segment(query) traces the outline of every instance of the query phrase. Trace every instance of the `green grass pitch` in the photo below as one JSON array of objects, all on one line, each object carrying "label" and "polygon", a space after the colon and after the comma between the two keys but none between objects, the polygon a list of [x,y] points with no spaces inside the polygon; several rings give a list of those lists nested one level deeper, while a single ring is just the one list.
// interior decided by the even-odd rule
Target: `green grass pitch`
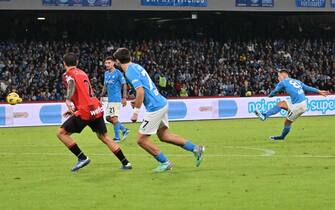
[{"label": "green grass pitch", "polygon": [[[254,119],[181,122],[171,123],[171,130],[194,141],[206,145],[206,153],[202,164],[199,169],[194,166],[194,160],[192,155],[175,146],[157,143],[175,165],[172,171],[161,174],[155,174],[151,171],[157,164],[155,160],[137,146],[134,137],[139,124],[126,124],[132,131],[130,137],[121,146],[135,168],[131,171],[122,171],[118,169],[120,165],[118,161],[87,127],[81,135],[74,135],[80,147],[92,160],[91,164],[77,173],[71,173],[70,169],[76,161],[74,157],[57,139],[55,135],[57,127],[0,128],[0,210],[23,209],[27,210],[98,209],[174,210],[181,209],[222,209],[233,210],[237,209],[254,210],[298,210],[335,209],[335,117],[304,117],[297,121],[285,142],[267,142],[268,136],[281,133],[284,119],[271,119],[265,122]],[[112,128],[108,126],[111,135]],[[159,142],[155,136],[154,141]]]}]

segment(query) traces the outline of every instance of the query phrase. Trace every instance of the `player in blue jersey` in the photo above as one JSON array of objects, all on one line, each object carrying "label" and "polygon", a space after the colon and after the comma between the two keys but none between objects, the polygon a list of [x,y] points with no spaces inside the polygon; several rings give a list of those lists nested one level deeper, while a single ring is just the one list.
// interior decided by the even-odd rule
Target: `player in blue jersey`
[{"label": "player in blue jersey", "polygon": [[307,106],[305,92],[314,93],[326,96],[330,94],[329,91],[319,90],[315,88],[308,86],[301,81],[290,78],[287,70],[280,70],[278,73],[278,78],[279,82],[276,86],[274,90],[269,94],[269,97],[275,97],[279,92],[284,91],[289,95],[291,100],[289,101],[284,100],[279,102],[276,106],[269,110],[265,113],[262,113],[256,109],[255,114],[263,121],[267,119],[267,118],[280,112],[282,109],[287,110],[287,117],[284,124],[284,128],[280,136],[271,136],[269,140],[284,140],[288,133],[290,132],[292,123],[305,112],[307,111]]},{"label": "player in blue jersey", "polygon": [[196,166],[198,167],[202,160],[204,149],[204,147],[200,145],[194,145],[191,141],[170,132],[168,118],[168,102],[159,92],[146,71],[142,66],[131,62],[131,58],[129,50],[125,48],[119,48],[114,54],[114,58],[116,59],[117,63],[125,73],[125,75],[130,84],[135,90],[136,94],[136,98],[133,105],[134,109],[131,118],[132,123],[138,121],[138,115],[143,102],[146,109],[146,112],[138,133],[137,140],[138,145],[152,155],[160,164],[154,171],[157,172],[161,172],[169,170],[172,168],[172,164],[160,150],[157,145],[150,140],[150,135],[156,134],[161,141],[182,147],[184,149],[193,153],[196,159]]},{"label": "player in blue jersey", "polygon": [[[114,130],[114,135],[115,133],[114,140],[115,142],[119,142],[127,137],[129,133],[129,129],[125,128],[123,124],[119,122],[118,118],[121,105],[126,107],[127,101],[126,99],[127,95],[127,85],[124,77],[120,70],[119,70],[114,67],[116,61],[111,57],[107,57],[105,60],[105,64],[106,70],[104,74],[104,84],[102,92],[102,96],[104,96],[107,89],[108,103],[106,112],[106,120],[113,124]],[[120,139],[120,129],[123,135]],[[120,95],[122,90],[122,96]]]}]

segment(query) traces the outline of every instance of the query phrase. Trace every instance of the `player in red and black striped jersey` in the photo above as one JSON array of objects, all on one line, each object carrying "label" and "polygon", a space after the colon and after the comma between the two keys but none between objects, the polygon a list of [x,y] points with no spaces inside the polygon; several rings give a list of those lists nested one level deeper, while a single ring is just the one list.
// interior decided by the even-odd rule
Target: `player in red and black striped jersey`
[{"label": "player in red and black striped jersey", "polygon": [[99,118],[103,116],[103,109],[99,100],[95,97],[94,92],[91,87],[90,82],[86,73],[79,69],[75,67],[70,67],[63,75],[63,81],[66,87],[70,92],[73,91],[73,95],[70,99],[76,109],[74,115],[79,117],[84,120],[93,120]]},{"label": "player in red and black striped jersey", "polygon": [[71,171],[76,171],[90,163],[90,159],[83,153],[71,136],[72,133],[80,133],[88,125],[101,141],[106,144],[111,151],[115,154],[122,164],[122,169],[131,169],[132,167],[117,144],[108,136],[106,126],[103,117],[103,108],[99,100],[95,96],[88,77],[86,73],[76,67],[78,63],[77,56],[73,53],[67,53],[64,58],[64,66],[66,70],[63,76],[64,82],[67,89],[66,98],[66,103],[68,111],[64,113],[64,117],[69,117],[63,124],[58,131],[57,136],[69,149],[73,154],[77,156],[78,161]]}]

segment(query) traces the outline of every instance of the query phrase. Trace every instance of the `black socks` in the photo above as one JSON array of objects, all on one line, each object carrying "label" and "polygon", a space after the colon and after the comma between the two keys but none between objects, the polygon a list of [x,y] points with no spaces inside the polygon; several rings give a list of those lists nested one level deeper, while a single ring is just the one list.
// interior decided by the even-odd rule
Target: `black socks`
[{"label": "black socks", "polygon": [[[79,145],[75,144],[70,147],[69,148],[69,149],[74,155],[78,157],[78,159],[83,160],[87,159],[87,157],[81,150],[78,146]],[[115,152],[114,151],[115,156],[119,159],[122,164],[123,165],[127,165],[129,162],[124,155],[121,149],[120,149]]]},{"label": "black socks", "polygon": [[121,149],[118,150],[114,152],[115,156],[119,159],[122,164],[123,165],[127,165],[129,163],[125,156],[124,155]]},{"label": "black socks", "polygon": [[74,155],[78,157],[78,159],[83,160],[87,159],[87,155],[86,157],[85,155],[78,146],[79,145],[75,144],[70,147],[69,148],[69,149]]}]

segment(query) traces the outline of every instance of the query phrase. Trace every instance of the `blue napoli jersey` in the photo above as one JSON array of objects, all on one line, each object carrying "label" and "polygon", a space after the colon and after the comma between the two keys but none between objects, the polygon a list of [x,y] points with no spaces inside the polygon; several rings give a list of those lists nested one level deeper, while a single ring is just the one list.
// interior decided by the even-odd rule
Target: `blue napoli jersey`
[{"label": "blue napoli jersey", "polygon": [[104,76],[104,84],[107,90],[108,100],[108,102],[121,102],[122,96],[121,98],[121,93],[123,84],[126,84],[125,78],[124,77],[120,70],[116,69],[113,70],[115,71],[105,71]]},{"label": "blue napoli jersey", "polygon": [[282,89],[283,90],[290,96],[292,104],[294,104],[302,102],[306,100],[305,92],[318,93],[319,91],[318,89],[308,86],[302,82],[298,80],[290,78],[286,78],[277,84],[275,88],[270,94],[269,96],[272,97],[279,93]]},{"label": "blue napoli jersey", "polygon": [[125,75],[126,75],[127,80],[130,81],[130,85],[135,89],[139,87],[143,87],[144,91],[144,99],[143,103],[145,107],[148,112],[153,112],[158,110],[166,106],[167,102],[166,98],[161,95],[153,82],[145,69],[141,66],[137,64],[133,63],[129,65]]}]

